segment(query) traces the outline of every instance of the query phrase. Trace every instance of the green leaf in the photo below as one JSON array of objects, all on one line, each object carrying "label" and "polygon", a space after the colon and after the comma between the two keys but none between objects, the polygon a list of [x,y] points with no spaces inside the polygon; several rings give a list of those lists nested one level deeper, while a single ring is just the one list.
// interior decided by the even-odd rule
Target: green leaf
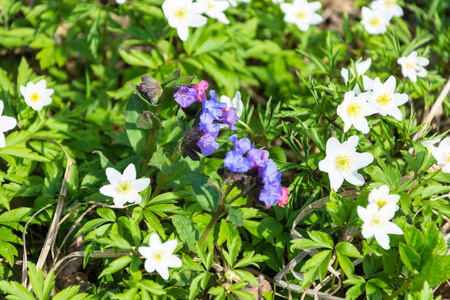
[{"label": "green leaf", "polygon": [[425,246],[425,240],[424,236],[420,230],[411,225],[405,223],[405,224],[402,228],[406,242],[407,242],[408,246],[412,247],[417,253],[421,253]]},{"label": "green leaf", "polygon": [[316,279],[317,275],[321,272],[321,281],[325,277],[327,268],[332,255],[332,250],[325,250],[320,252],[315,255],[305,263],[301,269],[301,272],[305,272],[304,280],[302,281],[301,288],[305,288]]},{"label": "green leaf", "polygon": [[114,222],[116,221],[116,216],[113,210],[109,208],[97,208],[97,214],[103,218],[109,221]]},{"label": "green leaf", "polygon": [[235,274],[236,274],[240,277],[243,282],[244,280],[250,284],[255,285],[259,285],[259,283],[257,279],[256,279],[254,275],[249,272],[242,270],[236,270],[238,269],[233,270]]},{"label": "green leaf", "polygon": [[234,268],[240,268],[245,267],[251,265],[255,266],[255,267],[259,268],[260,267],[256,264],[259,262],[262,262],[268,259],[268,257],[263,255],[257,254],[255,256],[255,251],[252,251],[246,255],[238,262],[234,265]]},{"label": "green leaf", "polygon": [[45,277],[43,292],[43,299],[49,299],[52,291],[55,284],[55,276],[53,272],[49,273],[51,274],[48,274],[46,278]]},{"label": "green leaf", "polygon": [[9,283],[10,282],[4,281],[0,281],[0,289],[6,293],[18,297],[17,299],[24,300],[35,300],[34,296],[24,287],[17,282],[13,281]]},{"label": "green leaf", "polygon": [[9,155],[22,158],[27,159],[34,161],[45,162],[51,162],[51,160],[27,148],[18,146],[10,146],[0,149],[0,155]]},{"label": "green leaf", "polygon": [[166,294],[162,286],[157,283],[150,280],[142,280],[136,283],[137,288],[138,287],[149,292],[149,293],[157,296]]},{"label": "green leaf", "polygon": [[316,231],[308,231],[308,234],[311,239],[322,247],[332,249],[334,245],[334,243],[331,237],[327,234],[322,232]]},{"label": "green leaf", "polygon": [[99,278],[104,276],[107,275],[112,274],[119,271],[123,269],[133,261],[133,257],[135,256],[123,256],[115,260],[111,263],[100,273]]},{"label": "green leaf", "polygon": [[242,226],[243,224],[244,219],[243,216],[243,212],[241,208],[240,207],[232,206],[225,206],[226,209],[228,213],[228,218],[232,224],[233,224],[238,227]]},{"label": "green leaf", "polygon": [[76,296],[79,290],[80,286],[75,285],[65,289],[57,294],[53,297],[53,300],[69,300]]},{"label": "green leaf", "polygon": [[414,272],[418,271],[420,267],[420,263],[421,259],[419,254],[411,247],[400,242],[399,247],[400,256],[402,260],[402,261],[409,270],[414,273]]},{"label": "green leaf", "polygon": [[109,220],[105,219],[94,219],[90,221],[89,221],[85,224],[83,226],[77,233],[76,236],[80,236],[86,234],[84,233],[92,232],[92,230],[96,229],[101,225],[110,222]]},{"label": "green leaf", "polygon": [[347,277],[348,277],[353,274],[354,270],[355,270],[353,265],[351,261],[348,257],[341,253],[341,252],[338,251],[336,252],[339,263],[339,264]]},{"label": "green leaf", "polygon": [[148,104],[143,101],[140,97],[133,93],[128,102],[126,107],[125,120],[125,125],[127,134],[131,145],[137,154],[144,154],[146,149],[146,142],[148,137],[150,133],[148,130],[141,129],[136,126],[136,121],[141,112],[148,109]]},{"label": "green leaf", "polygon": [[14,256],[16,256],[19,254],[18,253],[15,247],[11,244],[2,240],[0,240],[0,255],[1,255],[5,258],[6,258],[12,268],[14,264]]},{"label": "green leaf", "polygon": [[173,223],[181,240],[187,245],[189,250],[195,252],[196,248],[195,247],[195,241],[198,241],[200,235],[197,229],[194,227],[191,219],[185,216],[179,215],[174,215],[172,218]]},{"label": "green leaf", "polygon": [[337,251],[349,257],[357,258],[361,258],[363,257],[354,245],[348,242],[341,242],[337,244],[335,248],[336,250]]},{"label": "green leaf", "polygon": [[213,184],[208,177],[199,173],[192,171],[189,172],[190,181],[198,202],[202,207],[204,209],[210,212],[214,212],[217,210],[219,199],[219,191]]},{"label": "green leaf", "polygon": [[199,274],[192,280],[189,290],[189,300],[193,300],[199,294],[200,288],[200,281],[208,274],[205,272],[203,272]]},{"label": "green leaf", "polygon": [[40,300],[47,300],[44,296],[44,278],[42,270],[36,268],[36,267],[32,262],[28,262],[28,276],[34,292],[38,298]]}]

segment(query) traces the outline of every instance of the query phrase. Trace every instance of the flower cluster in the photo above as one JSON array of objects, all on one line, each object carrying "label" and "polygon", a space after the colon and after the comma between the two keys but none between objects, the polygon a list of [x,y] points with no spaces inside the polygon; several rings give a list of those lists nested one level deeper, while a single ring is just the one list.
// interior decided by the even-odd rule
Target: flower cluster
[{"label": "flower cluster", "polygon": [[289,191],[281,186],[281,172],[278,172],[278,168],[275,162],[271,159],[268,159],[270,153],[262,148],[259,149],[255,148],[248,138],[238,139],[236,133],[229,138],[233,144],[233,150],[229,151],[226,155],[224,162],[225,167],[230,171],[234,173],[245,173],[250,177],[255,177],[257,183],[248,189],[255,189],[259,191],[258,199],[264,203],[268,207],[279,203],[279,205],[284,207],[288,200]]},{"label": "flower cluster", "polygon": [[373,155],[367,152],[361,153],[356,153],[359,137],[354,135],[342,144],[334,137],[329,138],[326,145],[326,155],[325,159],[319,162],[319,168],[320,170],[329,174],[331,188],[336,191],[340,188],[344,180],[344,179],[357,186],[361,186],[365,183],[363,176],[356,171],[372,163],[373,159]]},{"label": "flower cluster", "polygon": [[[179,89],[174,95],[174,99],[181,107],[185,108],[197,101],[202,102],[202,113],[198,115],[191,130],[185,137],[183,143],[185,147],[183,154],[184,157],[188,156],[197,161],[198,157],[194,152],[200,152],[202,155],[209,156],[219,148],[219,144],[216,142],[221,126],[227,126],[234,131],[238,128],[235,125],[239,120],[236,107],[230,106],[235,103],[228,104],[227,102],[219,102],[218,97],[214,90],[209,91],[210,100],[206,96],[206,90],[208,87],[208,83],[202,80],[201,82],[190,87],[184,86]],[[242,108],[242,102],[238,105]],[[239,98],[240,101],[240,93]]]},{"label": "flower cluster", "polygon": [[401,7],[397,4],[397,0],[376,0],[370,4],[371,9],[363,6],[361,13],[362,13],[362,18],[361,22],[365,29],[369,34],[381,34],[386,32],[388,26],[390,21],[394,16],[399,17],[403,16],[403,11]]},{"label": "flower cluster", "polygon": [[389,195],[389,186],[385,185],[378,189],[374,188],[368,197],[369,203],[366,208],[359,206],[357,208],[358,215],[364,223],[362,227],[362,236],[367,239],[374,236],[379,245],[384,249],[388,250],[390,247],[389,242],[390,242],[388,234],[393,234],[400,235],[404,233],[398,226],[390,221],[394,216],[395,213],[399,208],[396,203],[400,200],[400,195]]},{"label": "flower cluster", "polygon": [[[358,130],[365,134],[369,132],[368,124],[365,117],[377,113],[383,116],[392,116],[401,122],[403,115],[398,107],[408,101],[408,95],[401,93],[395,93],[396,84],[396,80],[394,76],[390,76],[383,84],[378,77],[373,80],[364,74],[370,66],[371,62],[370,58],[362,62],[359,61],[355,64],[357,76],[362,75],[364,92],[363,93],[357,85],[354,90],[345,94],[343,103],[338,106],[337,111],[338,116],[340,116],[344,122],[344,132],[348,131],[352,125]],[[349,72],[354,76],[354,71],[342,68],[341,74],[344,78],[346,85],[349,80]]]}]

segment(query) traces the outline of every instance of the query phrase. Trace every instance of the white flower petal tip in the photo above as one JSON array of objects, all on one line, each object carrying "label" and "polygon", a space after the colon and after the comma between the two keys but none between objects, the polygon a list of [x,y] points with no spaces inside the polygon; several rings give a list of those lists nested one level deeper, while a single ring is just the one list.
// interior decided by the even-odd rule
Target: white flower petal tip
[{"label": "white flower petal tip", "polygon": [[382,185],[379,189],[375,188],[371,191],[368,197],[369,204],[370,203],[374,203],[378,205],[379,209],[389,204],[394,204],[396,208],[395,211],[396,211],[400,208],[397,204],[400,198],[400,195],[393,194],[389,194],[389,187],[386,185]]},{"label": "white flower petal tip", "polygon": [[280,6],[281,10],[285,13],[284,21],[287,23],[292,23],[296,25],[301,31],[307,31],[311,25],[316,25],[322,22],[323,18],[315,12],[321,8],[321,3],[317,1],[315,2],[309,2],[306,0],[294,0],[293,3],[281,3]]},{"label": "white flower petal tip", "polygon": [[397,0],[377,0],[372,2],[370,6],[373,10],[377,10],[382,11],[388,15],[398,17],[402,17],[403,15],[403,9],[397,4]]},{"label": "white flower petal tip", "polygon": [[366,208],[359,206],[357,208],[357,213],[360,218],[364,223],[362,227],[362,234],[365,239],[369,238],[374,236],[379,245],[384,249],[387,250],[390,248],[389,242],[390,242],[388,234],[393,234],[400,235],[404,232],[395,224],[389,221],[393,218],[396,208],[396,203],[389,203],[380,208],[377,203],[369,203]]},{"label": "white flower petal tip", "polygon": [[427,71],[424,67],[429,64],[429,60],[426,58],[418,56],[416,51],[412,51],[407,57],[401,57],[396,61],[401,67],[402,75],[410,79],[411,81],[416,82],[418,77],[427,77]]},{"label": "white flower petal tip", "polygon": [[356,148],[358,141],[358,136],[351,136],[348,141],[341,144],[336,138],[332,137],[327,141],[326,150],[326,155],[325,159],[319,162],[319,169],[329,174],[331,188],[336,191],[340,188],[344,180],[344,179],[354,185],[361,186],[364,184],[364,178],[356,171],[370,164],[373,160],[373,155],[367,152],[361,153],[356,153]]},{"label": "white flower petal tip", "polygon": [[189,35],[189,27],[200,27],[206,24],[207,18],[201,15],[203,13],[206,11],[207,7],[204,3],[197,2],[193,3],[192,0],[165,0],[162,6],[163,11],[165,16],[168,21],[170,27],[177,29],[177,33],[182,41],[186,41]]},{"label": "white flower petal tip", "polygon": [[107,168],[106,171],[107,178],[110,183],[109,185],[106,185],[100,188],[100,193],[109,197],[113,197],[114,204],[119,208],[123,208],[124,204],[128,203],[134,203],[138,204],[142,201],[142,197],[138,193],[144,190],[148,187],[150,183],[150,179],[146,178],[136,179],[136,167],[132,163],[126,167],[123,174],[112,168]]},{"label": "white flower petal tip", "polygon": [[358,130],[365,134],[369,132],[369,128],[368,123],[365,117],[376,113],[376,109],[369,101],[369,93],[362,93],[355,97],[355,93],[351,91],[344,94],[344,102],[337,107],[337,113],[341,118],[344,122],[344,132],[348,131],[352,125]]},{"label": "white flower petal tip", "polygon": [[138,250],[141,255],[145,257],[146,261],[145,260],[144,266],[147,272],[151,273],[156,270],[163,279],[168,280],[169,278],[169,268],[176,268],[181,267],[182,263],[181,259],[173,254],[174,251],[178,243],[176,240],[169,240],[163,243],[162,244],[159,237],[155,232],[150,236],[149,247],[143,246],[139,247]]},{"label": "white flower petal tip", "polygon": [[33,110],[38,111],[42,110],[43,107],[51,104],[52,100],[50,96],[53,94],[54,90],[52,89],[46,89],[46,81],[44,78],[35,84],[32,82],[28,82],[26,86],[20,86],[20,91],[27,105],[31,107]]}]

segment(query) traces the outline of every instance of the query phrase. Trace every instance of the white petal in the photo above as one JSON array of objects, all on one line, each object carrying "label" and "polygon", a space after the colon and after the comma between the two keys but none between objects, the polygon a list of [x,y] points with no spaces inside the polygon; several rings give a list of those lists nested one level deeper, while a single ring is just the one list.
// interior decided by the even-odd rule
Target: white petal
[{"label": "white petal", "polygon": [[156,266],[152,260],[147,259],[144,264],[144,267],[146,271],[150,273],[154,272],[156,268],[154,267]]},{"label": "white petal", "polygon": [[1,132],[5,132],[12,129],[17,125],[17,121],[14,118],[6,116],[1,116],[0,119],[0,130]]},{"label": "white petal", "polygon": [[384,226],[384,228],[387,234],[391,234],[402,235],[403,233],[399,226],[398,227],[395,223],[389,222]]},{"label": "white petal", "polygon": [[143,191],[144,190],[148,187],[150,183],[150,179],[148,178],[142,178],[136,180],[131,183],[131,187],[134,191],[139,192]]},{"label": "white petal", "polygon": [[1,131],[0,133],[0,148],[4,148],[6,145],[5,141],[5,137],[3,133]]},{"label": "white petal", "polygon": [[389,243],[389,237],[386,232],[379,230],[375,230],[377,231],[374,231],[375,238],[378,243],[383,249],[387,250],[390,248]]},{"label": "white petal", "polygon": [[389,91],[392,94],[394,94],[395,91],[396,81],[395,77],[391,75],[386,81],[385,80],[384,86],[388,92]]},{"label": "white petal", "polygon": [[360,174],[355,170],[347,172],[342,172],[343,177],[350,183],[357,186],[361,186],[364,185],[365,182],[363,176]]},{"label": "white petal", "polygon": [[[362,132],[363,134],[367,134],[369,131],[370,130],[368,124],[367,119],[361,116],[357,118],[356,118],[353,123],[354,127],[358,130]],[[345,130],[344,131],[345,133]]]},{"label": "white petal", "polygon": [[330,137],[327,142],[326,147],[326,155],[328,156],[332,156],[337,154],[341,145],[341,143],[334,137]]},{"label": "white petal", "polygon": [[113,201],[116,207],[119,208],[123,208],[124,204],[127,202],[127,198],[123,195],[125,194],[118,193],[113,199]]},{"label": "white petal", "polygon": [[342,155],[347,155],[352,153],[356,151],[356,148],[358,144],[359,137],[355,135],[354,135],[350,137],[349,138],[349,139],[343,143],[342,144],[339,150],[339,154]]},{"label": "white petal", "polygon": [[366,73],[366,72],[369,68],[371,64],[371,58],[369,58],[363,62],[360,63],[355,65],[357,72],[358,75],[362,75]]},{"label": "white petal", "polygon": [[308,4],[308,10],[315,12],[315,11],[319,10],[322,6],[320,2],[316,1],[317,2],[312,2]]},{"label": "white petal", "polygon": [[401,121],[403,118],[403,116],[400,110],[396,107],[391,107],[388,114],[389,115],[393,117],[399,121]]},{"label": "white petal", "polygon": [[2,115],[4,107],[4,104],[2,100],[0,100],[0,115]]},{"label": "white petal", "polygon": [[133,163],[130,163],[126,168],[123,173],[122,178],[121,180],[126,181],[130,180],[128,181],[132,182],[136,180],[136,169]]},{"label": "white petal", "polygon": [[320,15],[316,14],[312,14],[310,17],[309,23],[313,25],[316,25],[322,22],[323,20],[323,19]]},{"label": "white petal", "polygon": [[372,237],[374,235],[373,228],[369,225],[371,224],[365,223],[364,223],[362,227],[362,231],[361,232],[363,237],[367,239],[368,238]]},{"label": "white petal", "polygon": [[192,18],[188,21],[188,25],[192,27],[200,27],[206,24],[207,20],[207,18],[203,16],[199,15],[196,15],[198,16]]},{"label": "white petal", "polygon": [[358,206],[357,209],[357,213],[359,217],[364,223],[368,221],[370,216],[370,215],[366,208],[362,207],[363,206]]},{"label": "white petal", "polygon": [[142,198],[140,194],[136,192],[132,191],[131,191],[126,195],[125,200],[126,198],[126,202],[132,203],[139,204],[142,202]]},{"label": "white petal", "polygon": [[177,33],[181,41],[186,41],[189,35],[189,27],[187,26],[178,26],[177,29]]},{"label": "white petal", "polygon": [[423,66],[427,66],[429,64],[429,60],[427,58],[423,57],[417,57],[417,61],[419,65]]},{"label": "white petal", "polygon": [[109,182],[113,185],[118,186],[119,182],[121,181],[122,175],[122,174],[113,168],[110,168],[110,167],[106,169],[106,175]]},{"label": "white petal", "polygon": [[34,88],[40,92],[39,94],[40,94],[45,90],[46,86],[46,81],[47,80],[43,79],[39,81],[35,84]]},{"label": "white petal", "polygon": [[103,186],[102,186],[99,191],[102,194],[109,197],[114,197],[116,196],[118,192],[115,186],[111,184]]},{"label": "white petal", "polygon": [[167,266],[162,264],[158,264],[154,266],[156,270],[160,275],[163,279],[168,280],[169,278],[169,271]]},{"label": "white petal", "polygon": [[336,191],[341,187],[344,180],[344,178],[340,172],[332,171],[331,171],[327,174],[329,174],[330,184],[331,188]]},{"label": "white petal", "polygon": [[181,259],[174,255],[171,255],[166,262],[166,265],[171,268],[178,268],[182,266],[182,262]]},{"label": "white petal", "polygon": [[138,248],[139,253],[147,259],[150,257],[151,247],[146,246],[142,246]]},{"label": "white petal", "polygon": [[347,84],[348,80],[348,78],[349,74],[348,69],[342,68],[341,71],[341,75],[344,79],[345,84]]},{"label": "white petal", "polygon": [[372,154],[367,152],[363,152],[365,153],[354,153],[352,156],[352,157],[354,161],[354,168],[356,169],[360,169],[372,163],[374,158]]},{"label": "white petal", "polygon": [[319,164],[319,170],[323,172],[329,172],[334,168],[331,168],[331,166],[333,163],[330,157],[326,157],[326,158],[320,161]]},{"label": "white petal", "polygon": [[154,247],[155,249],[160,247],[161,246],[161,242],[159,237],[158,234],[154,233],[150,236],[149,243],[150,247]]},{"label": "white petal", "polygon": [[165,252],[171,254],[174,252],[178,244],[179,243],[175,240],[169,240],[167,241],[161,245],[160,249]]},{"label": "white petal", "polygon": [[389,203],[380,208],[379,213],[381,215],[388,220],[392,219],[394,217],[396,210],[396,205],[393,203]]}]

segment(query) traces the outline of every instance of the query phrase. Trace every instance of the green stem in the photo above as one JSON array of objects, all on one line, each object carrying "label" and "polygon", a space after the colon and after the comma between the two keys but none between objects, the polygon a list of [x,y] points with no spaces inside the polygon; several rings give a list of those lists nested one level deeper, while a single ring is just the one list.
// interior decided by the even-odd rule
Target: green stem
[{"label": "green stem", "polygon": [[200,238],[199,241],[200,246],[202,246],[206,240],[210,232],[217,221],[222,215],[224,212],[224,210],[222,206],[218,208],[218,209],[208,224]]},{"label": "green stem", "polygon": [[411,279],[407,279],[401,287],[397,290],[390,296],[387,298],[386,299],[386,300],[390,300],[394,299],[398,296],[404,291],[408,288],[411,282]]},{"label": "green stem", "polygon": [[151,132],[147,141],[147,144],[145,156],[143,168],[143,173],[146,173],[148,170],[149,166],[149,162],[151,158],[152,154],[151,150],[152,150],[155,138],[155,133],[153,132]]},{"label": "green stem", "polygon": [[[333,275],[331,283],[330,291],[334,291],[335,283],[335,279],[336,279],[335,275]],[[336,256],[336,260],[333,266],[333,269],[336,270],[338,265],[338,260]]]}]

